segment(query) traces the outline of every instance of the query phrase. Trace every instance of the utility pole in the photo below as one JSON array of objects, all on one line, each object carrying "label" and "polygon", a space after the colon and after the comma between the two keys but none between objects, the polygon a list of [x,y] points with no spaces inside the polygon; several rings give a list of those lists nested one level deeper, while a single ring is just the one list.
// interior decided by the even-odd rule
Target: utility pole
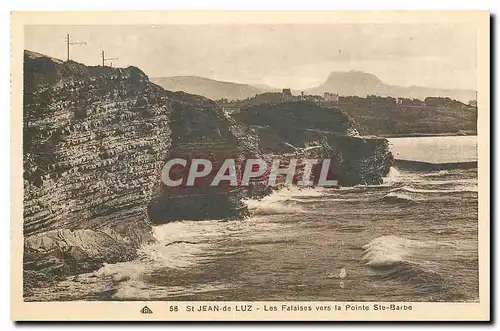
[{"label": "utility pole", "polygon": [[[102,49],[101,53],[102,65],[103,66],[105,66],[105,61],[119,60],[117,59],[120,59],[116,57],[112,58],[107,58],[105,57],[105,53]],[[112,67],[112,63],[111,61],[111,65]]]},{"label": "utility pole", "polygon": [[70,46],[75,45],[86,45],[86,42],[73,41],[73,43],[70,39],[70,34],[68,33],[66,37],[67,55],[67,61],[71,60],[70,59]]}]

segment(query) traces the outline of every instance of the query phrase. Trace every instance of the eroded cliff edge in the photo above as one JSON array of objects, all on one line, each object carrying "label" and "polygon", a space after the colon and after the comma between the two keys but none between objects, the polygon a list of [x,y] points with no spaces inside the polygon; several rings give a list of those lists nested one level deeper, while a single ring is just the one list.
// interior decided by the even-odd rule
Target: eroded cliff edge
[{"label": "eroded cliff edge", "polygon": [[24,57],[23,159],[24,171],[24,272],[25,290],[29,289],[30,281],[50,280],[55,277],[93,270],[101,266],[104,261],[110,263],[134,258],[138,247],[152,240],[151,228],[145,212],[147,203],[151,198],[165,155],[171,143],[168,121],[171,108],[163,90],[149,82],[148,77],[136,67],[123,68],[91,67],[70,61],[64,62],[35,53],[26,51]]},{"label": "eroded cliff edge", "polygon": [[346,186],[361,184],[376,185],[382,183],[382,178],[387,175],[394,161],[386,139],[374,137],[362,137],[357,133],[356,124],[344,111],[338,108],[324,108],[312,102],[301,101],[271,104],[264,104],[243,108],[233,116],[238,123],[248,128],[258,136],[259,150],[265,155],[281,156],[286,155],[293,155],[304,158],[331,159],[332,178],[338,180],[339,185]]},{"label": "eroded cliff edge", "polygon": [[[249,194],[248,190],[228,188],[202,188],[179,192],[166,188],[160,181],[161,169],[166,159],[174,157],[206,157],[217,163],[226,158],[256,158],[290,154],[288,143],[297,146],[322,145],[320,156],[334,158],[338,163],[340,184],[377,183],[388,172],[392,159],[385,140],[354,137],[352,122],[343,112],[286,105],[269,106],[263,122],[256,121],[251,115],[265,110],[253,109],[245,116],[230,118],[212,100],[180,92],[166,91],[151,82],[141,70],[135,67],[117,68],[87,66],[71,61],[65,62],[26,50],[24,57],[23,159],[24,191],[24,281],[25,295],[29,295],[30,288],[69,275],[95,270],[104,264],[134,259],[139,247],[154,240],[151,229],[151,222],[161,223],[174,220],[240,218],[248,214],[240,199]],[[286,116],[287,120],[281,121],[279,116]],[[295,122],[287,122],[291,118],[297,118]]]}]

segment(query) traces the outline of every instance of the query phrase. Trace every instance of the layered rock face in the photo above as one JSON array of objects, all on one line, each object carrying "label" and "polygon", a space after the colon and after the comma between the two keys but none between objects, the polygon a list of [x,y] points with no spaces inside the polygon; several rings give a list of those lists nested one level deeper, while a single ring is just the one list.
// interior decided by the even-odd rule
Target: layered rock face
[{"label": "layered rock face", "polygon": [[31,52],[25,52],[24,71],[24,147],[24,193],[25,283],[30,281],[30,274],[41,271],[47,277],[91,270],[104,262],[114,262],[131,258],[139,246],[152,240],[150,224],[147,218],[146,207],[152,197],[166,153],[171,144],[168,120],[170,112],[169,100],[162,89],[150,83],[147,76],[135,67],[124,68],[89,67],[73,62],[64,62]]},{"label": "layered rock face", "polygon": [[[249,214],[241,201],[244,196],[268,194],[269,189],[220,185],[213,188],[202,181],[193,186],[167,187],[161,181],[162,167],[168,159],[179,158],[190,160],[197,158],[210,159],[216,172],[225,159],[235,159],[237,169],[240,173],[246,159],[253,158],[271,159],[277,157],[285,160],[295,156],[333,158],[338,170],[336,174],[341,184],[376,183],[387,173],[392,160],[385,140],[356,138],[352,120],[342,111],[317,107],[312,109],[310,104],[298,103],[259,106],[246,109],[233,118],[225,114],[215,102],[200,96],[167,91],[149,81],[148,77],[138,68],[89,67],[72,61],[65,62],[26,50],[24,56],[23,160],[24,190],[24,283],[27,296],[31,287],[69,275],[95,270],[104,264],[133,259],[139,247],[154,240],[151,229],[151,224],[185,220],[242,218]],[[306,152],[295,149],[312,146],[316,148]]]},{"label": "layered rock face", "polygon": [[[241,200],[246,193],[241,188],[227,185],[210,186],[211,182],[226,159],[232,159],[240,163],[246,159],[258,157],[258,146],[247,139],[238,137],[239,127],[231,118],[227,117],[213,101],[198,96],[190,95],[180,92],[175,93],[167,92],[171,99],[172,112],[170,118],[170,127],[172,131],[172,145],[166,156],[169,160],[179,158],[187,161],[187,165],[183,167],[176,179],[182,179],[182,184],[174,187],[160,183],[157,188],[158,193],[148,206],[148,215],[152,222],[159,224],[177,220],[194,219],[217,219],[242,218],[248,215],[246,207]],[[191,186],[186,183],[191,162],[195,159],[202,159],[209,160],[212,166],[210,174],[198,180]]]},{"label": "layered rock face", "polygon": [[105,262],[112,263],[133,258],[139,246],[152,241],[151,224],[175,220],[216,218],[243,217],[247,212],[241,201],[242,192],[221,188],[194,187],[189,189],[166,188],[161,182],[161,170],[166,160],[175,157],[204,157],[220,163],[225,157],[254,156],[256,151],[248,141],[240,142],[236,136],[239,128],[212,100],[180,92],[169,92],[150,82],[147,76],[135,67],[124,68],[90,67],[70,61],[65,62],[26,50],[24,61],[23,161],[24,165],[24,279],[26,292],[38,282],[97,269]]},{"label": "layered rock face", "polygon": [[331,159],[332,179],[338,179],[339,185],[378,184],[382,183],[382,177],[386,176],[393,162],[393,157],[388,148],[388,143],[386,139],[360,137],[355,129],[355,123],[345,112],[336,108],[323,108],[311,102],[290,102],[292,103],[269,104],[263,104],[242,109],[240,113],[233,115],[239,123],[243,123],[254,129],[259,137],[259,145],[264,154],[282,155],[287,152],[307,158],[314,158]]}]

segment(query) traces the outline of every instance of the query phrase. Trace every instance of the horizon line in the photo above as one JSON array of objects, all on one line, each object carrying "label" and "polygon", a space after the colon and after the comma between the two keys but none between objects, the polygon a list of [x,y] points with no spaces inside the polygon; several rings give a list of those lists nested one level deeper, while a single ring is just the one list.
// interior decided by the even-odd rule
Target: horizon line
[{"label": "horizon line", "polygon": [[[447,90],[464,91],[472,91],[477,93],[477,89],[467,88],[462,88],[448,87],[450,88],[432,86],[414,85],[399,85],[389,84],[379,78],[376,74],[360,70],[354,70],[354,69],[343,71],[334,70],[330,72],[325,80],[317,85],[303,88],[299,88],[290,86],[286,87],[278,87],[265,83],[248,83],[226,80],[222,80],[210,77],[195,75],[196,74],[167,76],[151,76],[138,66],[128,64],[124,66],[105,66],[103,67],[120,68],[135,67],[139,69],[151,79],[162,78],[169,78],[186,77],[201,78],[223,83],[245,85],[255,88],[260,89],[257,85],[265,85],[270,88],[280,90],[284,88],[289,88],[296,91],[303,91],[316,88],[327,81],[329,77],[332,73],[347,73],[351,72],[356,73],[361,73],[371,75],[375,77],[387,86],[410,88],[423,88]],[[98,64],[94,65],[90,65],[85,63],[76,61],[71,59],[65,60],[36,51],[24,49],[24,52],[29,52],[39,54],[45,57],[64,62],[72,61],[90,67],[96,67],[103,66]]]}]

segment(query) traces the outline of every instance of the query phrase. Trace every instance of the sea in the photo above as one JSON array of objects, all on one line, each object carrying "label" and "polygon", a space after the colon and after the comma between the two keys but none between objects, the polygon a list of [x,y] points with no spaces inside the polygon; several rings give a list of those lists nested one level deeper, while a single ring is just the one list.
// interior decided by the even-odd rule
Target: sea
[{"label": "sea", "polygon": [[[332,189],[287,187],[259,200],[251,199],[245,201],[252,215],[244,221],[180,221],[154,227],[156,243],[141,248],[137,260],[107,265],[94,272],[70,277],[49,288],[35,289],[27,301],[110,300],[283,301],[436,301],[477,302],[479,298],[478,261],[478,192],[477,169],[455,169],[427,172],[419,172],[392,168],[382,185],[362,185]],[[389,138],[394,158],[437,163],[477,161],[477,136]]]}]

